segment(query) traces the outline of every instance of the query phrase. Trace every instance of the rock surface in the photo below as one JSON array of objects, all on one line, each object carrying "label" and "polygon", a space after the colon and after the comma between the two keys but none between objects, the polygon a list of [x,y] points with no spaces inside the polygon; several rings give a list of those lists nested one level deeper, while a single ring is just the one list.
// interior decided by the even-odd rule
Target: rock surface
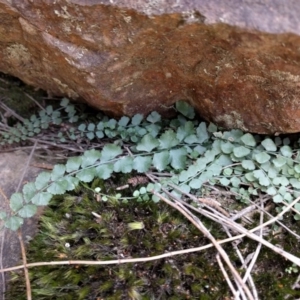
[{"label": "rock surface", "polygon": [[[300,5],[297,0],[257,0],[255,1],[247,0],[158,0],[78,0],[72,2],[75,3],[89,5],[97,4],[116,5],[121,7],[134,9],[147,15],[159,15],[169,13],[182,13],[185,19],[191,22],[199,21],[204,19],[205,24],[219,23],[220,22],[240,27],[254,29],[271,33],[277,33],[292,32],[298,34],[300,33],[300,22],[299,18],[300,12]],[[199,13],[203,16],[202,19]]]},{"label": "rock surface", "polygon": [[[150,112],[154,110],[167,114],[171,112],[174,101],[185,100],[192,104],[203,118],[228,128],[240,128],[246,131],[261,133],[284,133],[300,131],[300,37],[291,33],[278,34],[264,33],[223,24],[204,24],[202,15],[207,16],[208,23],[220,18],[224,21],[233,19],[232,23],[277,32],[283,27],[288,31],[300,32],[300,22],[296,20],[300,10],[300,4],[292,0],[281,3],[277,0],[272,2],[272,7],[251,5],[250,1],[231,0],[227,4],[237,8],[226,13],[224,4],[219,1],[186,1],[151,0],[130,1],[64,0],[58,1],[0,0],[0,71],[13,75],[32,85],[46,90],[50,93],[87,101],[90,105],[116,116]],[[236,11],[240,12],[242,18],[237,17]],[[254,18],[247,15],[251,11]],[[235,5],[241,2],[245,5]],[[145,15],[156,13],[160,15]]]},{"label": "rock surface", "polygon": [[[29,155],[23,152],[15,153],[0,153],[0,186],[1,190],[0,195],[0,211],[10,214],[11,212],[8,199],[16,190],[25,168]],[[13,267],[21,263],[21,254],[20,245],[17,233],[3,227],[3,221],[0,221],[1,230],[0,231],[0,267],[2,268]],[[22,227],[23,241],[26,243],[36,232],[37,228],[38,215],[27,220]],[[32,181],[41,170],[34,167],[29,166],[25,175],[22,183],[20,186],[20,192],[22,187],[25,182]],[[9,277],[9,272],[7,273],[0,273],[0,293],[1,299],[4,299],[2,295],[5,292],[6,282]]]}]

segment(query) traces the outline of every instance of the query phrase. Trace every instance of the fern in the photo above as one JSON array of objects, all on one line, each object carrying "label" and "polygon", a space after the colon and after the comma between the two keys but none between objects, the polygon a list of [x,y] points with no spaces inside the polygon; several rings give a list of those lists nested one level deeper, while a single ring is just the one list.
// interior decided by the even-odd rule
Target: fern
[{"label": "fern", "polygon": [[[124,116],[119,121],[103,116],[96,122],[92,122],[87,119],[81,124],[75,124],[79,119],[74,106],[69,104],[68,99],[63,99],[60,108],[55,110],[50,106],[28,120],[3,133],[2,143],[16,142],[20,139],[26,140],[35,134],[43,135],[43,131],[54,124],[59,125],[67,119],[69,125],[57,134],[57,140],[63,144],[81,138],[92,140],[106,137],[112,139],[114,143],[108,143],[100,150],[93,149],[85,151],[83,155],[69,158],[65,165],[61,164],[56,165],[51,172],[41,172],[34,182],[28,183],[24,186],[22,192],[13,194],[10,200],[11,216],[1,212],[0,217],[5,220],[5,226],[16,231],[23,223],[24,218],[32,217],[37,212],[37,206],[48,204],[52,197],[74,190],[78,185],[91,182],[97,177],[106,180],[116,173],[144,173],[154,170],[161,172],[156,183],[150,183],[135,190],[132,196],[140,201],[151,199],[158,202],[158,197],[151,195],[152,190],[161,191],[166,196],[166,191],[181,197],[181,193],[174,187],[174,183],[180,190],[201,196],[203,186],[219,185],[224,187],[237,195],[237,199],[247,203],[250,197],[262,192],[270,195],[275,203],[290,202],[300,195],[300,179],[299,151],[291,148],[289,139],[264,137],[243,132],[239,130],[221,131],[213,124],[207,124],[194,119],[194,110],[184,102],[177,102],[176,108],[180,114],[173,120],[163,120],[157,112],[153,112],[145,118],[140,113],[131,118]],[[294,208],[299,211],[300,205],[296,204]],[[299,215],[295,214],[295,219],[299,219]]]}]

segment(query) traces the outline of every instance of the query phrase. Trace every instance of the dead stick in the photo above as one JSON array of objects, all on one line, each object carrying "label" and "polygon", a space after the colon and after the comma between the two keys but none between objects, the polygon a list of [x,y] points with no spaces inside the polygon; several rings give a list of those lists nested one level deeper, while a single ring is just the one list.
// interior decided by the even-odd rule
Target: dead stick
[{"label": "dead stick", "polygon": [[23,242],[21,230],[18,231],[18,236],[21,248],[22,259],[24,264],[24,272],[26,285],[27,299],[28,300],[32,300],[31,288],[29,274],[27,266],[27,261],[25,247]]}]

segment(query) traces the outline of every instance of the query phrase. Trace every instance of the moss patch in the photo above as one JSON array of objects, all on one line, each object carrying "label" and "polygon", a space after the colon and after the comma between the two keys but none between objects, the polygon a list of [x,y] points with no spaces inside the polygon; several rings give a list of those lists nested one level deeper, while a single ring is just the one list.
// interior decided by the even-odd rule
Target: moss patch
[{"label": "moss patch", "polygon": [[[85,191],[79,196],[56,197],[43,216],[40,223],[40,232],[29,245],[27,254],[30,261],[79,260],[109,260],[121,258],[147,257],[171,251],[204,245],[208,242],[197,229],[191,225],[179,214],[168,207],[163,203],[156,204],[152,202],[118,201],[112,198],[107,202],[97,202],[91,193]],[[30,270],[30,275],[34,299],[99,299],[142,299],[187,299],[205,297],[200,299],[219,299],[226,291],[226,285],[221,274],[215,266],[213,258],[215,250],[202,253],[195,253],[163,259],[151,262],[101,266],[74,266],[42,267]],[[15,273],[11,282],[9,297],[14,298],[17,294],[19,299],[26,299],[25,294],[23,277],[21,273]],[[128,224],[133,222],[143,222],[145,229],[137,230],[130,230]],[[99,214],[102,218],[95,218],[91,212]]]},{"label": "moss patch", "polygon": [[35,90],[34,88],[24,84],[18,79],[14,77],[0,73],[0,97],[1,101],[5,104],[11,109],[17,113],[21,116],[25,118],[30,116],[39,109],[35,103],[24,93],[27,93],[32,97],[38,102],[43,103],[43,97],[46,95],[44,91],[40,90]]},{"label": "moss patch", "polygon": [[[75,193],[54,198],[41,219],[39,233],[28,246],[27,255],[29,262],[71,260],[111,260],[127,258],[147,257],[177,250],[201,246],[207,244],[208,240],[180,214],[163,203],[129,201],[121,201],[111,197],[108,202],[98,201],[89,188],[81,188]],[[34,299],[177,299],[224,299],[231,296],[226,283],[215,260],[216,251],[212,248],[205,251],[175,256],[150,262],[96,266],[85,266],[81,265],[36,267],[30,269],[30,279]],[[268,249],[263,248],[253,272],[260,299],[283,299],[287,295],[300,296],[300,292],[292,290],[291,285],[299,274],[288,274],[283,270],[292,265]],[[13,274],[9,289],[8,298],[26,299],[24,276],[21,271]],[[288,250],[299,256],[300,251],[291,251],[297,240],[288,235],[281,235],[270,240],[274,244],[279,243],[285,247],[290,246]],[[219,226],[201,218],[217,239],[226,238]],[[103,192],[113,192],[114,182],[106,183],[97,179],[90,187],[101,186]],[[245,256],[255,250],[256,244],[246,239],[240,246]],[[241,271],[240,264],[230,244],[229,244],[224,246],[233,263]],[[133,222],[143,222],[144,228],[137,230],[130,230],[129,224]],[[97,213],[101,218],[95,217],[92,212]]]}]

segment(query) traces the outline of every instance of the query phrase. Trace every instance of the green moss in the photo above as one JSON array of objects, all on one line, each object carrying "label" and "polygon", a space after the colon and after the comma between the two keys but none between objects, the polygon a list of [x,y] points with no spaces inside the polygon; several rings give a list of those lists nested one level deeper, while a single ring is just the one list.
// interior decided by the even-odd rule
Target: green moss
[{"label": "green moss", "polygon": [[[87,188],[82,187],[72,194],[54,197],[41,219],[39,233],[29,245],[27,251],[28,262],[45,261],[76,260],[109,260],[123,258],[149,257],[167,252],[201,246],[207,244],[208,240],[180,214],[163,203],[128,201],[118,201],[113,198],[106,202],[96,200],[92,190],[99,186],[103,192],[115,193],[116,182],[122,181],[122,176],[118,176],[109,183],[97,179]],[[176,256],[148,262],[97,266],[74,265],[66,266],[44,266],[30,269],[30,279],[34,299],[178,299],[223,299],[231,294],[215,260],[216,251],[212,248],[205,251]],[[288,274],[284,270],[289,267],[290,263],[267,248],[263,247],[253,272],[253,276],[261,299],[284,299],[285,295],[300,296],[300,291],[290,289],[299,274]],[[7,298],[26,299],[23,272],[15,272],[12,277]],[[285,250],[299,256],[300,250],[295,249],[296,238],[282,234],[273,236],[270,232],[269,242],[282,245]],[[216,239],[223,239],[225,235],[219,226],[212,222],[201,218]],[[225,244],[224,248],[236,268],[242,273],[241,265],[231,244]],[[239,246],[245,256],[255,251],[257,243],[247,239]],[[287,217],[286,224],[296,232],[299,226],[293,219],[292,214]],[[138,230],[130,230],[129,222],[142,222],[145,228]],[[95,218],[92,212],[96,212],[101,218]]]},{"label": "green moss", "polygon": [[43,97],[45,96],[45,92],[41,90],[34,90],[34,88],[24,84],[18,79],[14,77],[0,73],[0,97],[4,104],[5,104],[14,111],[24,118],[31,116],[38,108],[37,106],[25,93],[29,94],[32,97],[38,102],[43,102]]},{"label": "green moss", "polygon": [[[108,260],[122,258],[147,257],[160,254],[165,252],[195,247],[206,244],[207,240],[177,212],[172,210],[163,203],[156,204],[152,202],[143,203],[134,201],[123,202],[119,201],[97,202],[92,196],[89,190],[82,190],[80,195],[66,195],[62,197],[55,197],[46,211],[40,222],[40,232],[29,245],[27,254],[29,261],[78,260]],[[210,256],[204,252],[172,257],[151,262],[101,266],[49,266],[30,269],[30,276],[34,299],[97,299],[97,297],[105,299],[188,299],[195,298],[200,299],[204,293],[213,299],[219,299],[227,290],[221,273],[212,265]],[[24,287],[23,276],[16,272],[12,279],[8,296],[12,298],[18,295],[18,299],[26,299]],[[144,223],[144,229],[138,230],[129,230],[128,223],[139,221]],[[101,219],[95,218],[91,212],[95,212],[100,215]],[[103,182],[94,182],[91,186],[98,185]]]}]

